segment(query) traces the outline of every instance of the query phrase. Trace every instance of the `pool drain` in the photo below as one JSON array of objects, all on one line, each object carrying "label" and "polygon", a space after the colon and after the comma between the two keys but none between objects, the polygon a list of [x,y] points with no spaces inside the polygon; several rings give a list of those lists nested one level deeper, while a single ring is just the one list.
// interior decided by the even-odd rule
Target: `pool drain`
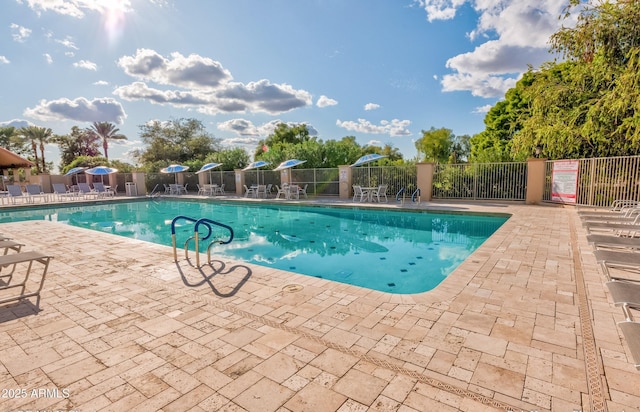
[{"label": "pool drain", "polygon": [[282,290],[289,293],[297,292],[303,289],[303,286],[301,285],[295,284],[292,284],[284,286]]}]

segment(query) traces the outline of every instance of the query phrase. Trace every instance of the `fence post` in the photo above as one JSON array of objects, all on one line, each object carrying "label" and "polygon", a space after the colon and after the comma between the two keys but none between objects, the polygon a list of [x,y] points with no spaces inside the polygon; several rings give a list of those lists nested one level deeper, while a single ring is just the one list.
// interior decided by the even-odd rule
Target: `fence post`
[{"label": "fence post", "polygon": [[[429,162],[427,163],[417,163],[417,187],[420,191],[422,199],[428,201],[432,201],[432,196],[433,176],[435,168],[435,163]],[[411,192],[407,194],[411,197]]]},{"label": "fence post", "polygon": [[545,184],[545,165],[547,159],[539,158],[531,158],[527,160],[527,181],[525,201],[526,204],[540,204],[543,200]]},{"label": "fence post", "polygon": [[342,165],[338,167],[339,169],[339,199],[346,199],[351,198],[352,194],[352,168],[348,165]]},{"label": "fence post", "polygon": [[243,185],[245,184],[245,180],[244,171],[241,169],[234,169],[235,175],[235,179],[236,193],[239,197],[244,195],[244,190]]}]

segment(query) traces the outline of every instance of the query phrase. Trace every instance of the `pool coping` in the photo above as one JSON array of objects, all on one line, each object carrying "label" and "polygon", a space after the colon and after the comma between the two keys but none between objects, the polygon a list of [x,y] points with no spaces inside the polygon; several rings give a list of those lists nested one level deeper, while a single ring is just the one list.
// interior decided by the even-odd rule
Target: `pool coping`
[{"label": "pool coping", "polygon": [[[128,291],[149,288],[156,294],[162,289],[176,297],[174,306],[164,299],[157,300],[155,312],[167,323],[179,322],[186,329],[191,305],[217,318],[227,313],[236,319],[237,331],[264,330],[262,338],[282,334],[295,341],[271,354],[252,355],[261,362],[222,388],[213,388],[204,381],[197,387],[211,395],[194,405],[206,405],[205,399],[224,399],[225,406],[253,410],[251,401],[229,389],[243,379],[255,378],[260,385],[275,384],[290,396],[278,406],[291,411],[320,390],[330,399],[343,400],[334,410],[352,410],[388,403],[410,410],[420,410],[420,404],[463,410],[480,408],[524,410],[633,409],[640,398],[634,388],[640,387],[640,379],[627,360],[625,345],[614,323],[622,316],[609,301],[602,277],[573,208],[515,205],[486,206],[467,203],[429,203],[421,207],[467,208],[479,211],[505,209],[514,212],[508,221],[435,290],[415,295],[395,295],[279,271],[244,264],[256,273],[230,297],[219,297],[206,287],[186,288],[183,281],[203,276],[182,259],[178,266],[172,264],[170,248],[138,241],[116,242],[111,235],[88,235],[85,229],[62,230],[53,223],[1,224],[0,231],[57,256],[52,265],[52,281],[43,298],[43,311],[36,316],[24,314],[25,308],[1,312],[0,335],[13,336],[20,330],[41,330],[43,320],[50,316],[69,323],[56,329],[57,339],[82,346],[73,332],[82,327],[67,310],[71,298],[61,293],[64,288],[57,279],[89,284],[96,273],[106,273]],[[293,347],[317,350],[318,355],[291,376],[310,382],[296,391],[290,381],[279,382],[260,366],[278,357],[288,359]],[[138,388],[135,397],[105,392],[85,402],[80,394],[73,396],[72,405],[89,407],[99,399],[107,405],[148,405],[152,398]],[[5,382],[20,383],[28,373],[50,379],[60,369],[43,365],[24,373],[12,362],[2,373]],[[364,374],[376,383],[387,382],[371,403],[353,391],[353,378]],[[17,339],[17,346],[1,346],[0,355],[23,353],[33,352],[33,343]],[[356,362],[338,375],[335,362],[325,363],[321,359],[329,356]],[[219,360],[229,360],[239,350],[256,352],[256,341],[234,344],[237,350]],[[205,333],[216,341],[232,333],[226,326]],[[234,281],[231,275],[225,282],[212,276],[219,290],[231,289]],[[82,296],[97,307],[106,305],[107,291],[99,298]],[[166,405],[186,405],[189,392],[176,397]],[[81,247],[50,242],[77,238],[83,240]],[[106,260],[94,268],[82,264],[83,258]],[[95,252],[96,245],[107,244],[110,257]],[[127,256],[132,267],[119,267],[117,256]],[[96,372],[103,374],[123,366],[123,361]],[[171,388],[177,387],[168,377],[153,374]],[[304,288],[293,292],[283,290],[287,285],[299,284]],[[142,346],[168,337],[151,335]],[[126,316],[148,316],[128,307]],[[42,340],[50,335],[42,332],[33,339],[46,347]],[[323,371],[312,379],[305,374],[311,369]],[[137,356],[156,354],[150,348]],[[168,358],[164,362],[183,370]],[[22,405],[40,405],[34,399]],[[87,316],[86,310],[77,315],[80,320]],[[94,358],[102,359],[102,353],[92,354]]]}]

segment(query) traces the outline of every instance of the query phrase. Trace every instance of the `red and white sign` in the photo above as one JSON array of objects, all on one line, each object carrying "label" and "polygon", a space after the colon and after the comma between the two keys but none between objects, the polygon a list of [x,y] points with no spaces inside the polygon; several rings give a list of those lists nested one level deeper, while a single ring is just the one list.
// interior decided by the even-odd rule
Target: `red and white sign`
[{"label": "red and white sign", "polygon": [[574,160],[553,161],[551,200],[555,202],[569,203],[574,204],[577,202],[577,188],[579,168],[579,161]]}]

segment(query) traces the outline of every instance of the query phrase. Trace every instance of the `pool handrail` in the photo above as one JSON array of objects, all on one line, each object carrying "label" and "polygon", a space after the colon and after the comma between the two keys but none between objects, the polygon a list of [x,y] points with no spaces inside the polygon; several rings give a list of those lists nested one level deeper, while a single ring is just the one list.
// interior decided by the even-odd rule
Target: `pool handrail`
[{"label": "pool handrail", "polygon": [[[176,241],[175,226],[176,222],[182,219],[190,222],[197,223],[199,219],[197,219],[182,215],[178,215],[172,219],[171,226],[171,231],[172,243],[174,255],[174,262],[177,262],[177,254]],[[208,230],[209,228],[209,233],[201,240],[206,240],[211,236],[212,232],[211,226],[207,224]],[[188,258],[187,251],[187,247],[188,243],[191,238],[189,238],[185,243],[185,257]]]},{"label": "pool handrail", "polygon": [[211,259],[211,249],[214,244],[218,244],[222,245],[231,243],[234,237],[234,233],[233,229],[229,226],[225,224],[206,218],[200,218],[196,223],[194,228],[194,232],[196,255],[196,267],[200,267],[199,260],[199,245],[198,228],[200,224],[204,224],[208,227],[209,231],[209,235],[201,240],[207,239],[211,234],[211,224],[224,228],[228,230],[230,235],[228,240],[224,241],[220,240],[212,240],[207,247],[207,262],[210,263]]}]

